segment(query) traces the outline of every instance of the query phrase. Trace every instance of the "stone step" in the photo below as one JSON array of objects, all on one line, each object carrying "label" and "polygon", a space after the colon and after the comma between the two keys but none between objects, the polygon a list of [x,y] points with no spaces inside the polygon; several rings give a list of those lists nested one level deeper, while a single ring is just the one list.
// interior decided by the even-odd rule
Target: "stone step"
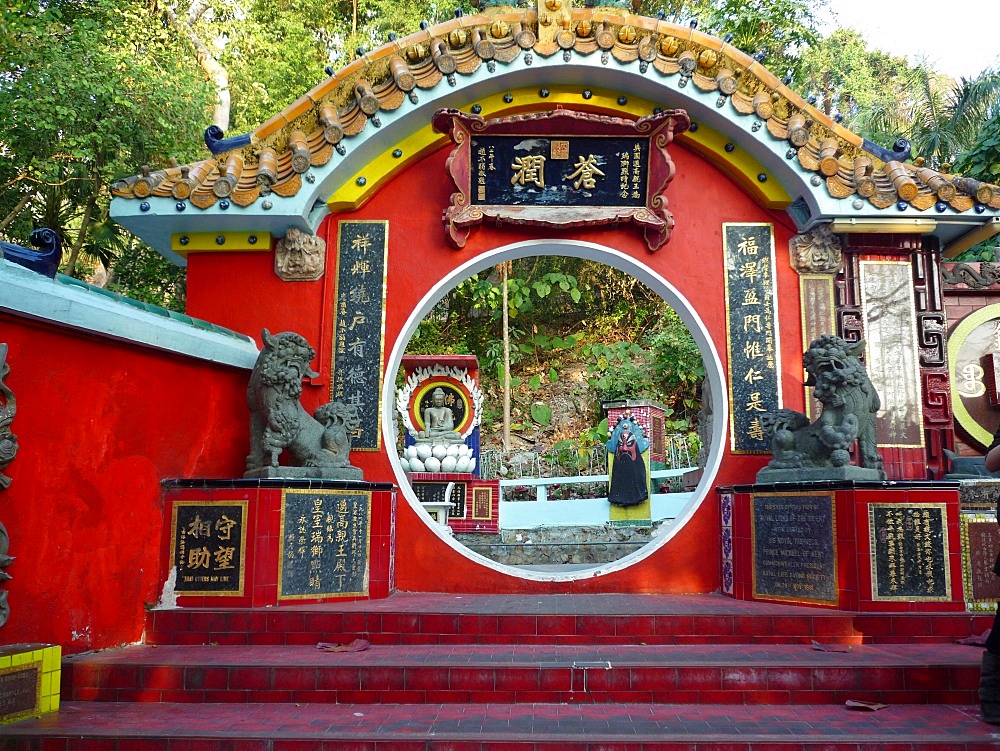
[{"label": "stone step", "polygon": [[61,697],[73,701],[249,703],[253,702],[353,704],[562,703],[841,704],[849,700],[898,704],[976,704],[982,648],[949,644],[849,645],[846,651],[830,651],[807,645],[726,645],[589,646],[537,645],[376,645],[358,652],[327,652],[311,646],[136,646],[64,658]]},{"label": "stone step", "polygon": [[149,613],[144,641],[148,644],[307,645],[322,641],[348,641],[360,637],[377,644],[676,644],[807,643],[816,640],[844,643],[947,643],[985,631],[992,626],[992,614],[919,610],[920,603],[904,604],[906,612],[854,613],[815,607],[740,601],[721,595],[458,595],[397,593],[385,599],[312,605],[286,605],[262,610],[214,607],[154,610]]},{"label": "stone step", "polygon": [[995,749],[1000,741],[998,729],[981,721],[975,707],[943,705],[892,705],[878,711],[851,710],[843,705],[771,705],[619,704],[364,704],[331,706],[324,704],[136,704],[67,702],[57,714],[0,727],[0,747],[6,751],[351,751],[659,751],[663,749],[803,750],[912,749],[975,751]]}]

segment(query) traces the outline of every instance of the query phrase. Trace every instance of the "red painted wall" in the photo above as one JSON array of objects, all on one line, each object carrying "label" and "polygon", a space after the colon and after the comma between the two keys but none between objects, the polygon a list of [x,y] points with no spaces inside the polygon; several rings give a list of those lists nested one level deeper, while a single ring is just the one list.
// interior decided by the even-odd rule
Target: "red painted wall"
[{"label": "red painted wall", "polygon": [[163,518],[160,480],[167,477],[241,476],[247,448],[248,422],[244,398],[248,372],[0,314],[0,340],[9,344],[7,386],[14,392],[17,410],[11,427],[21,448],[6,472],[12,479],[11,487],[0,493],[0,518],[11,539],[9,553],[17,558],[6,570],[15,578],[6,583],[12,615],[0,633],[3,643],[53,642],[72,653],[139,641],[142,633],[145,603],[156,603],[161,589],[160,546]]},{"label": "red painted wall", "polygon": [[[274,274],[271,253],[200,254],[189,257],[188,287],[189,313],[258,337],[261,328],[297,330],[321,350],[319,383],[305,391],[303,402],[312,407],[329,399],[329,343],[332,324],[331,307],[337,220],[347,219],[390,220],[385,352],[387,357],[406,320],[429,289],[453,269],[477,255],[508,244],[540,238],[576,239],[612,247],[641,261],[672,283],[696,308],[725,363],[726,347],[722,231],[724,222],[774,222],[775,232],[783,406],[803,410],[800,314],[798,304],[798,278],[787,264],[787,243],[795,230],[784,212],[766,212],[720,171],[679,144],[671,148],[678,172],[666,194],[677,224],[670,242],[655,254],[647,250],[640,231],[632,227],[585,229],[557,233],[539,228],[484,225],[473,231],[465,248],[457,251],[448,244],[440,218],[454,187],[445,173],[446,149],[429,156],[398,176],[357,212],[329,217],[320,230],[328,244],[327,275],[317,282],[282,283]],[[617,573],[566,583],[532,582],[498,572],[464,558],[437,537],[404,499],[399,499],[395,570],[398,589],[408,591],[503,592],[704,592],[719,589],[719,523],[716,497],[712,493],[695,515],[671,541],[641,562]],[[756,472],[770,457],[727,455],[715,483],[724,485],[752,482]],[[396,481],[386,453],[354,452],[352,459],[370,481]]]}]

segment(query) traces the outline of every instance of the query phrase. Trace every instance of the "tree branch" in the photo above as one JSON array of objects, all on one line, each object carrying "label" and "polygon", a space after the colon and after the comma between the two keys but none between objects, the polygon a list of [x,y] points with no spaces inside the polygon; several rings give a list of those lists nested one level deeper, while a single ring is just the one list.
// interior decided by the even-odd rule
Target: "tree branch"
[{"label": "tree branch", "polygon": [[66,274],[71,277],[75,275],[76,267],[76,263],[87,233],[95,205],[102,186],[102,181],[99,173],[95,175],[93,189],[88,197],[85,209],[77,236],[70,250],[69,257],[67,261]]},{"label": "tree branch", "polygon": [[18,215],[37,192],[37,187],[35,187],[22,197],[22,198],[9,214],[0,223],[0,233],[14,220],[14,218]]},{"label": "tree branch", "polygon": [[187,39],[195,48],[197,61],[216,88],[217,100],[213,116],[213,123],[225,132],[229,126],[231,102],[228,71],[218,62],[191,24],[198,19],[208,7],[196,0],[191,9],[186,20],[180,19],[171,5],[166,8],[167,16],[174,28]]}]

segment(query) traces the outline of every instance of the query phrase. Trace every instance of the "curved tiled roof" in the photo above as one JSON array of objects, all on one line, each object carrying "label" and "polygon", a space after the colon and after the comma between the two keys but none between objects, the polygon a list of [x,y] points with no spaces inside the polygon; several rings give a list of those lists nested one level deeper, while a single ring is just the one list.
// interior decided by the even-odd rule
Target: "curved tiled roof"
[{"label": "curved tiled roof", "polygon": [[721,40],[688,27],[626,13],[618,8],[592,8],[568,10],[558,24],[538,23],[537,11],[505,8],[486,14],[457,17],[362,55],[246,136],[219,142],[205,138],[216,154],[193,164],[143,172],[113,184],[113,195],[121,199],[168,198],[206,210],[224,199],[238,206],[251,206],[270,194],[289,198],[300,192],[309,169],[329,163],[335,151],[344,154],[353,139],[367,130],[381,127],[380,115],[418,101],[419,91],[474,74],[484,65],[493,70],[518,58],[530,66],[534,55],[543,58],[599,55],[604,60],[637,67],[639,73],[691,91],[717,95],[714,106],[730,120],[750,123],[749,132],[786,150],[784,157],[812,175],[809,180],[815,190],[824,186],[831,199],[855,197],[874,209],[911,206],[919,211],[981,212],[1000,209],[1000,187],[946,174],[904,161],[905,155],[877,147],[837,123],[795,93],[756,60]]}]

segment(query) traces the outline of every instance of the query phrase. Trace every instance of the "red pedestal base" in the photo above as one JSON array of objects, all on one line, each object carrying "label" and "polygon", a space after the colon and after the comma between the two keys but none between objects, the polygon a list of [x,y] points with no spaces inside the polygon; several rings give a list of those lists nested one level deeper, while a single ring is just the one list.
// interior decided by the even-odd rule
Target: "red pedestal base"
[{"label": "red pedestal base", "polygon": [[396,490],[393,484],[323,480],[266,480],[180,480],[164,482],[165,522],[162,562],[166,583],[162,605],[176,597],[176,605],[183,607],[257,607],[350,599],[377,599],[387,597],[394,588],[392,564]]},{"label": "red pedestal base", "polygon": [[963,595],[959,487],[957,482],[913,482],[844,482],[732,486],[718,489],[721,506],[723,592],[739,599],[792,603],[867,612],[953,611],[966,609]]}]

